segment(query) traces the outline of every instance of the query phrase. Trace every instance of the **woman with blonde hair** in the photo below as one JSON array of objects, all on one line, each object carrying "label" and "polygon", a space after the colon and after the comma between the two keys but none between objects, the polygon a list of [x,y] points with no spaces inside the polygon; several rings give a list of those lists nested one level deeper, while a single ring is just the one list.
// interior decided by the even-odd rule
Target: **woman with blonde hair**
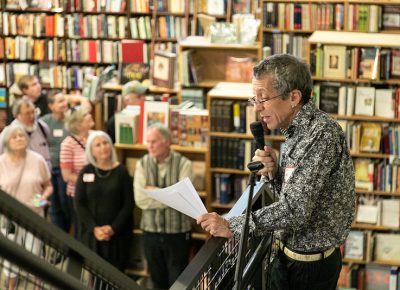
[{"label": "woman with blonde hair", "polygon": [[[29,138],[23,127],[18,125],[13,125],[5,128],[3,138],[4,153],[0,157],[0,187],[7,193],[39,215],[44,217],[44,207],[53,191],[51,183],[51,175],[45,160],[40,154],[28,149]],[[1,228],[1,232],[16,243],[22,245],[28,250],[37,255],[40,253],[42,243],[29,232],[4,218]],[[16,287],[18,269],[10,265],[9,261],[4,261],[3,270],[8,280],[8,289],[15,289]]]},{"label": "woman with blonde hair", "polygon": [[78,223],[75,211],[73,205],[73,199],[75,195],[75,184],[80,171],[86,163],[85,154],[86,143],[91,130],[94,126],[94,122],[89,109],[89,108],[81,106],[71,108],[67,113],[65,119],[65,126],[71,135],[68,136],[62,141],[60,149],[60,167],[62,176],[67,185],[67,191],[68,201],[71,217],[71,221],[74,226],[75,234],[75,238],[78,238]]},{"label": "woman with blonde hair", "polygon": [[130,241],[132,234],[132,213],[134,204],[133,195],[133,182],[126,168],[118,162],[112,141],[108,134],[102,131],[95,131],[88,138],[86,149],[86,159],[88,163],[81,171],[76,184],[76,189],[75,204],[78,217],[80,223],[81,237],[82,242],[106,260],[122,271],[123,271],[127,260],[129,256]]}]

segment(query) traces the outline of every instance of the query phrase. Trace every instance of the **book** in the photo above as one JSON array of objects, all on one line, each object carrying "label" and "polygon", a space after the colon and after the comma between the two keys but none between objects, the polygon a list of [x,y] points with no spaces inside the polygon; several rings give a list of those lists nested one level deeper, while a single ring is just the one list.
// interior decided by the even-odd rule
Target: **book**
[{"label": "book", "polygon": [[130,81],[135,80],[137,80],[141,82],[150,78],[150,67],[148,64],[142,63],[120,63],[119,66],[119,72],[120,84],[125,84]]},{"label": "book", "polygon": [[169,106],[168,102],[146,101],[144,102],[143,123],[143,143],[146,144],[147,134],[147,129],[152,125],[156,123],[160,123],[167,127],[168,127],[169,121]]},{"label": "book", "polygon": [[325,45],[323,48],[323,57],[324,61],[323,68],[323,77],[341,78],[345,78],[347,65],[346,64],[346,46],[341,46]]},{"label": "book", "polygon": [[252,79],[252,74],[253,62],[251,58],[250,57],[246,57],[242,58],[229,56],[226,59],[225,80],[229,82],[235,82],[250,83]]},{"label": "book", "polygon": [[361,115],[374,116],[375,98],[375,87],[367,87],[357,86],[356,91],[355,113],[357,115]]},{"label": "book", "polygon": [[369,159],[357,159],[354,161],[355,173],[355,184],[356,188],[363,189],[370,191],[374,190],[373,189],[374,171],[374,167],[372,161]]},{"label": "book", "polygon": [[348,237],[346,239],[344,249],[344,258],[349,259],[363,260],[365,257],[366,240],[366,236],[364,231],[357,231],[351,230],[349,233]]},{"label": "book", "polygon": [[393,89],[376,89],[375,94],[375,100],[376,98],[375,107],[375,116],[390,118],[394,118],[395,116],[395,104],[394,93]]},{"label": "book", "polygon": [[380,152],[380,148],[382,131],[382,127],[380,124],[367,122],[369,123],[362,123],[361,128],[361,132],[360,151],[365,152]]},{"label": "book", "polygon": [[384,199],[380,202],[382,203],[381,225],[390,227],[396,229],[400,228],[400,200],[398,199]]},{"label": "book", "polygon": [[362,79],[376,79],[379,75],[379,71],[377,71],[379,60],[379,49],[377,48],[361,48],[361,55],[359,67],[359,75],[358,77]]},{"label": "book", "polygon": [[391,64],[391,72],[390,70],[391,77],[398,78],[400,77],[400,49],[393,49],[391,53],[392,57]]},{"label": "book", "polygon": [[400,262],[400,234],[390,234],[376,233],[375,236],[375,259],[379,261],[389,261],[393,262],[398,263]]},{"label": "book", "polygon": [[156,51],[154,57],[154,61],[152,79],[153,84],[157,86],[169,88],[174,88],[175,78],[175,70],[176,54],[168,52],[160,51]]},{"label": "book", "polygon": [[140,112],[141,110],[140,106],[128,106],[120,112],[115,114],[115,125],[116,143],[123,144],[133,144],[137,143],[137,135],[139,124],[138,126]]},{"label": "book", "polygon": [[121,42],[121,61],[123,64],[136,63],[143,63],[144,61],[144,41],[142,40],[131,40],[123,39]]},{"label": "book", "polygon": [[365,290],[389,290],[390,272],[391,268],[390,266],[372,265],[368,264],[365,266],[366,272],[365,279],[366,277],[365,286]]},{"label": "book", "polygon": [[320,84],[319,91],[319,108],[327,113],[336,114],[338,113],[339,99],[339,95],[340,83],[337,83],[325,82]]},{"label": "book", "polygon": [[0,88],[0,108],[6,108],[7,106],[6,92],[6,88]]}]

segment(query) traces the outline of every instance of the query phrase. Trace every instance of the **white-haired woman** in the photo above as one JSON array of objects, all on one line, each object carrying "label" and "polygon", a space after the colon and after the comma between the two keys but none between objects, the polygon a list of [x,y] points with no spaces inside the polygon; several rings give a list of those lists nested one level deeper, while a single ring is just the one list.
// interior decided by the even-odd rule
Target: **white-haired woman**
[{"label": "white-haired woman", "polygon": [[134,204],[133,195],[133,184],[126,168],[118,162],[111,138],[104,131],[95,131],[88,138],[86,149],[86,159],[88,163],[82,170],[79,175],[76,185],[75,206],[80,224],[80,233],[81,241],[98,254],[119,269],[123,271],[127,261],[132,233],[132,213]]},{"label": "white-haired woman", "polygon": [[[44,217],[44,206],[53,191],[51,183],[51,175],[45,160],[42,156],[35,152],[28,149],[29,139],[23,127],[16,125],[5,127],[2,143],[3,142],[4,153],[0,157],[0,187],[4,191],[41,216]],[[39,254],[41,247],[41,242],[30,233],[13,223],[3,219],[3,223],[1,230],[8,238],[16,242],[35,254]],[[8,289],[15,289],[18,271],[10,266],[9,262],[5,260],[3,269],[5,274],[8,278]]]},{"label": "white-haired woman", "polygon": [[65,128],[69,131],[70,135],[63,140],[60,147],[60,166],[62,177],[67,184],[67,188],[66,192],[68,197],[68,201],[71,219],[71,221],[74,226],[75,234],[75,238],[78,238],[78,223],[75,211],[73,205],[73,199],[75,195],[75,184],[80,171],[86,163],[85,156],[85,150],[87,139],[91,130],[94,126],[94,122],[89,110],[88,107],[79,106],[71,108],[67,113],[65,119]]}]

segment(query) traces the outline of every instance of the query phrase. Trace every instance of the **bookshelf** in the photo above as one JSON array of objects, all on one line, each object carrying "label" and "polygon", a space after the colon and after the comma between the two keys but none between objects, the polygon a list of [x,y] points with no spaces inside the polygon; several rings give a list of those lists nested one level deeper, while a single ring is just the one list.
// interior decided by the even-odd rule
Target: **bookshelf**
[{"label": "bookshelf", "polygon": [[[369,272],[369,267],[375,265],[386,266],[385,271],[390,271],[391,266],[400,267],[400,255],[393,252],[389,257],[381,254],[381,245],[395,239],[400,236],[399,214],[400,210],[400,195],[398,185],[400,181],[398,173],[399,144],[397,138],[397,131],[400,125],[399,104],[400,92],[398,84],[399,79],[395,73],[392,63],[396,61],[396,52],[400,47],[400,33],[394,31],[377,33],[342,31],[316,31],[309,37],[311,69],[314,76],[314,99],[319,105],[334,100],[335,104],[333,111],[328,112],[343,126],[354,162],[356,178],[357,210],[356,217],[352,227],[351,236],[358,232],[362,237],[357,240],[354,236],[346,241],[344,248],[344,262],[346,266],[352,268],[351,264],[361,264],[361,268],[356,267],[355,277],[362,275],[361,271]],[[346,53],[345,57],[340,58],[345,69],[343,77],[331,77],[330,72],[325,76],[326,71],[323,66],[327,65],[327,58],[340,50]],[[360,250],[358,254],[364,254],[358,259],[352,259],[346,258],[346,253],[353,251],[358,246]],[[345,6],[362,3],[371,5],[371,1],[347,1]],[[376,217],[376,221],[366,222],[362,220],[366,217],[361,212],[367,213],[369,217]],[[365,139],[377,144],[377,148],[365,146]],[[368,59],[365,52],[369,49],[375,53],[374,57]],[[322,90],[323,85],[329,87],[332,94],[330,100],[327,91]],[[378,4],[395,4],[400,5],[398,1],[383,1]],[[343,48],[331,52],[325,49],[326,46]],[[376,71],[366,78],[365,73],[369,69]],[[370,94],[364,99],[363,93],[366,87]],[[388,111],[382,114],[380,110],[383,105]],[[382,92],[388,92],[388,101]],[[392,244],[388,248],[395,249],[396,245]],[[385,59],[389,54],[390,62]],[[371,137],[371,132],[378,137]]]},{"label": "bookshelf", "polygon": [[[248,99],[253,96],[252,84],[248,83],[220,82],[207,93],[207,108],[210,113],[210,118],[209,141],[208,150],[210,153],[207,160],[207,179],[210,183],[210,187],[208,197],[209,203],[212,210],[222,212],[226,211],[232,207],[242,192],[246,189],[249,173],[246,166],[251,160],[252,154],[254,150],[253,137],[250,131],[249,124],[257,119],[253,106],[248,103]],[[283,136],[267,134],[265,137],[266,143],[278,148],[280,143],[284,141]]]},{"label": "bookshelf", "polygon": [[400,31],[399,24],[393,21],[397,16],[400,10],[400,1],[396,0],[386,1],[360,0],[329,0],[324,2],[313,0],[309,1],[301,0],[287,1],[289,0],[264,0],[262,3],[263,29],[263,46],[268,46],[272,54],[277,53],[290,53],[302,58],[307,59],[309,54],[308,49],[308,37],[316,30],[330,31],[355,32],[366,32],[373,33],[384,32],[396,34]]}]

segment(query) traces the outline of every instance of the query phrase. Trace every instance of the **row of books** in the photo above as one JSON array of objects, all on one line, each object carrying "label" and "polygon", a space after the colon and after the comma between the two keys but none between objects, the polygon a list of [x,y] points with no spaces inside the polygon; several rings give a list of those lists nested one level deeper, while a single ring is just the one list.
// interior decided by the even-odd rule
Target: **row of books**
[{"label": "row of books", "polygon": [[379,153],[397,156],[400,152],[399,133],[399,126],[390,126],[386,123],[382,124],[369,122],[362,122],[362,123],[344,120],[338,120],[339,123],[345,132],[347,142],[350,150],[354,153],[366,152],[369,153]]},{"label": "row of books", "polygon": [[291,34],[293,33],[274,33],[269,37],[264,39],[264,46],[267,46],[271,48],[271,54],[277,54],[288,53],[300,58],[305,59],[309,58],[309,50],[310,52],[308,40],[306,36]]},{"label": "row of books", "polygon": [[63,7],[66,12],[125,12],[127,3],[126,0],[70,0],[63,1],[64,7]]},{"label": "row of books", "polygon": [[369,5],[365,4],[350,4],[349,6],[348,31],[373,32],[377,32],[381,30],[398,30],[400,26],[399,18],[400,8],[399,6],[391,5],[384,5],[382,6],[373,4]]},{"label": "row of books", "polygon": [[383,8],[380,6],[372,4],[373,5],[359,4],[349,4],[348,27],[348,31],[369,32],[378,32],[382,28],[382,24],[383,18],[381,17]]},{"label": "row of books", "polygon": [[372,233],[371,231],[351,230],[343,246],[343,257],[346,259],[356,260],[368,262],[375,261],[396,263],[400,262],[400,234],[376,233]]},{"label": "row of books", "polygon": [[61,1],[59,0],[39,1],[16,0],[6,0],[5,3],[5,7],[8,9],[25,9],[29,8],[34,9],[41,9],[45,10],[46,9],[61,8],[62,6]]},{"label": "row of books", "polygon": [[213,189],[215,201],[221,204],[227,204],[234,200],[238,200],[247,187],[248,181],[248,177],[241,175],[230,174],[220,173],[213,173]]},{"label": "row of books", "polygon": [[400,49],[362,48],[358,47],[352,48],[344,46],[326,45],[322,47],[318,46],[310,51],[310,67],[312,74],[317,77],[336,78],[344,79],[349,78],[354,80],[359,79],[381,80],[386,80],[400,77]]},{"label": "row of books", "polygon": [[3,35],[7,36],[10,35],[28,36],[43,37],[64,37],[64,18],[62,14],[47,14],[43,13],[37,14],[30,13],[22,14],[18,13],[1,12],[2,23],[2,27]]},{"label": "row of books", "polygon": [[[363,223],[387,227],[396,230],[400,229],[400,199],[387,198],[383,198],[375,196],[369,195],[358,195],[357,208],[355,222],[359,223]],[[400,256],[398,259],[400,260]]]},{"label": "row of books", "polygon": [[355,174],[355,182],[356,188],[363,190],[369,191],[396,192],[400,192],[400,175],[399,164],[393,164],[382,161],[378,162],[371,159],[362,158],[358,158],[354,160]]},{"label": "row of books", "polygon": [[296,29],[305,30],[342,30],[344,26],[344,4],[318,4],[296,3],[286,3],[264,2],[264,27],[278,28],[282,30],[287,29],[292,30]]},{"label": "row of books", "polygon": [[141,16],[139,17],[134,17],[129,19],[129,24],[132,38],[135,39],[151,39],[152,35],[152,31],[151,18],[150,16]]},{"label": "row of books", "polygon": [[400,290],[400,275],[398,267],[396,266],[373,265],[373,264],[366,265],[352,264],[343,264],[338,281],[338,290]]},{"label": "row of books", "polygon": [[54,88],[82,89],[86,75],[99,75],[104,68],[105,67],[79,66],[69,66],[71,67],[56,65],[24,63],[26,62],[14,63],[10,62],[6,64],[0,64],[0,84],[4,85],[7,84],[11,84],[17,81],[23,75],[30,74],[39,76],[43,85],[47,87]]},{"label": "row of books", "polygon": [[211,123],[211,130],[214,132],[231,132],[246,133],[250,134],[249,124],[256,120],[256,115],[253,106],[246,101],[220,100],[212,100],[210,109]]},{"label": "row of books", "polygon": [[[66,53],[65,42],[61,39],[57,38],[49,39],[36,39],[29,37],[15,36],[17,37],[5,37],[5,50],[7,59],[12,60],[19,60],[23,61],[27,60],[42,61],[66,61]],[[3,57],[4,55],[2,49],[0,49],[0,56]]]},{"label": "row of books", "polygon": [[115,121],[116,143],[123,144],[137,144],[145,143],[146,137],[148,127],[157,122],[161,123],[170,128],[172,136],[173,143],[183,146],[190,147],[206,147],[208,143],[208,111],[195,108],[189,109],[178,107],[171,108],[168,102],[148,101],[144,101],[140,106],[128,106],[121,111],[115,114]]},{"label": "row of books", "polygon": [[187,32],[185,28],[185,21],[186,21],[184,17],[170,16],[161,16],[156,18],[156,37],[165,38],[182,38],[187,36]]},{"label": "row of books", "polygon": [[[185,0],[154,0],[154,2],[157,2],[157,11],[159,12],[178,13],[184,13],[185,4]],[[152,12],[154,6],[151,0],[131,0],[130,4],[131,10],[132,12],[139,13],[148,13]],[[192,14],[193,10],[194,0],[190,0],[189,4],[191,8],[190,10]]]},{"label": "row of books", "polygon": [[313,97],[314,101],[319,108],[325,112],[342,116],[347,116],[360,115],[381,117],[388,118],[400,118],[400,88],[394,88],[381,89],[371,86],[360,86],[342,85],[336,82],[322,82],[314,85],[313,90]]},{"label": "row of books", "polygon": [[174,108],[176,109],[170,108],[170,121],[169,125],[173,139],[173,143],[183,146],[192,147],[207,147],[208,143],[208,135],[209,119],[209,115],[207,110],[194,108],[188,109]]},{"label": "row of books", "polygon": [[74,38],[74,37],[85,38],[123,38],[127,37],[127,33],[126,29],[128,22],[127,17],[123,16],[107,15],[102,14],[96,15],[84,15],[80,13],[73,13],[75,14],[66,15],[66,24],[67,30],[66,31],[67,37]]},{"label": "row of books", "polygon": [[251,157],[256,150],[254,142],[251,140],[236,139],[228,138],[222,138],[213,137],[211,140],[211,156],[213,156],[211,163],[211,167],[218,168],[226,168],[242,170],[247,170],[247,164],[251,161]]}]

